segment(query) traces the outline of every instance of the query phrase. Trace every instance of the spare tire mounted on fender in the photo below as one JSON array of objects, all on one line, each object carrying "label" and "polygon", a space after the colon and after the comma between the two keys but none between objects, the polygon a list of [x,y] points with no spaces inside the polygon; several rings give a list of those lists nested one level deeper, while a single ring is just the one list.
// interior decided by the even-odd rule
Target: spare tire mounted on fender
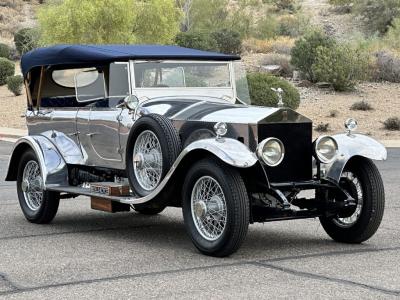
[{"label": "spare tire mounted on fender", "polygon": [[137,120],[131,130],[127,145],[126,158],[126,169],[131,187],[136,194],[140,196],[145,196],[151,193],[160,183],[172,166],[181,151],[181,142],[177,131],[170,120],[162,115],[154,114],[149,114],[141,117]]}]

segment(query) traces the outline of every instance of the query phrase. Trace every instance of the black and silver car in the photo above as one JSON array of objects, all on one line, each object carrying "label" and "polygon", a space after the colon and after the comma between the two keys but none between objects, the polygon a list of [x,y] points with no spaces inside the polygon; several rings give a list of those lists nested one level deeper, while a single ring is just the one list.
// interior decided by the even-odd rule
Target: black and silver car
[{"label": "black and silver car", "polygon": [[[29,134],[17,141],[10,159],[6,181],[16,181],[19,200],[24,215],[31,223],[48,223],[56,216],[59,200],[83,195],[91,197],[92,208],[111,212],[134,211],[150,215],[159,213],[169,206],[182,207],[185,226],[195,246],[205,255],[226,256],[236,251],[244,240],[250,223],[318,217],[329,236],[339,242],[360,243],[368,239],[377,231],[383,215],[385,195],[381,177],[372,160],[385,160],[388,154],[382,145],[368,136],[354,133],[357,124],[354,119],[346,120],[344,133],[332,136],[321,136],[312,141],[312,120],[279,103],[278,107],[251,107],[245,74],[239,57],[172,46],[86,45],[61,45],[31,51],[23,56],[21,64],[27,93],[26,118]],[[282,101],[285,96],[277,85],[275,90]]]}]

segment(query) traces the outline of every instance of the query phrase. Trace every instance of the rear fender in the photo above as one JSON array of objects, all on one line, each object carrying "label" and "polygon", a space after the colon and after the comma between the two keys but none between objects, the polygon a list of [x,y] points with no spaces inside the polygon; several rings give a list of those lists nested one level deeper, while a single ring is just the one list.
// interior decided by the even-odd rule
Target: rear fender
[{"label": "rear fender", "polygon": [[67,166],[62,156],[57,149],[54,144],[49,141],[50,140],[43,136],[27,136],[19,139],[15,144],[9,162],[6,181],[16,181],[17,177],[20,159],[27,150],[32,149],[34,152],[39,162],[45,189],[48,184],[55,185],[68,185],[68,171]]}]

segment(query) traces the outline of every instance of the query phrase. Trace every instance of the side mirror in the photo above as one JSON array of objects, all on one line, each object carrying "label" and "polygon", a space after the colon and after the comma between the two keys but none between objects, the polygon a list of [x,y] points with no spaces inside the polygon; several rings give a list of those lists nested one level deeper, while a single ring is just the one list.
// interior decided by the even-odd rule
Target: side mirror
[{"label": "side mirror", "polygon": [[125,107],[130,110],[135,110],[139,102],[138,98],[134,95],[130,95],[126,97],[125,96],[123,103],[117,105],[118,108]]}]

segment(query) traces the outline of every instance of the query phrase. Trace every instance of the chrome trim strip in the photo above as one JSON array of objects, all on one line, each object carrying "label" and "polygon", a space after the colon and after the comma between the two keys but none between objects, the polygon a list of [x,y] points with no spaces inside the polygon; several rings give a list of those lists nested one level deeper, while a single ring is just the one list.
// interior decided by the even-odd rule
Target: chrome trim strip
[{"label": "chrome trim strip", "polygon": [[[215,155],[226,163],[239,168],[248,168],[254,165],[258,160],[255,154],[250,151],[245,145],[234,139],[224,138],[221,142],[214,139],[205,139],[196,141],[189,145],[183,150],[174,163],[169,171],[159,185],[148,195],[140,198],[128,197],[101,197],[103,198],[122,203],[134,205],[148,202],[157,196],[163,189],[169,181],[177,168],[186,155],[195,150],[205,150]],[[63,187],[58,185],[53,185],[46,187],[50,190],[61,192],[70,192],[73,187],[67,186]],[[90,189],[89,192],[81,193],[83,195],[91,196]]]}]

